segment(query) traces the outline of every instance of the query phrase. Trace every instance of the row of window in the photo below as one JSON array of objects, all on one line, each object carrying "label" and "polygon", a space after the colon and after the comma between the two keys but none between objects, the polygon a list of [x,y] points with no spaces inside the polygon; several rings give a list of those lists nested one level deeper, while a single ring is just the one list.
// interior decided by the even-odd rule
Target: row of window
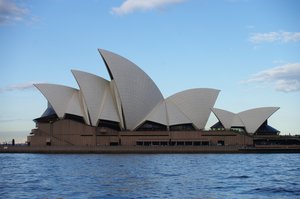
[{"label": "row of window", "polygon": [[200,141],[202,140],[196,141],[182,141],[178,140],[180,141],[138,141],[137,140],[136,145],[141,146],[208,146],[210,144],[209,141]]},{"label": "row of window", "polygon": [[[136,131],[167,131],[167,126],[157,123],[149,121],[145,121],[141,126],[136,129]],[[121,130],[121,129],[118,122],[106,120],[100,120],[98,124],[98,127],[105,127],[119,131]],[[193,124],[178,124],[180,125],[175,125],[169,126],[169,130],[172,131],[191,131],[196,130]],[[33,121],[37,122],[51,122],[55,121],[59,119],[56,114],[52,115],[38,118]],[[83,117],[75,115],[69,114],[65,114],[64,118],[79,122],[84,124],[85,122],[83,118]]]},{"label": "row of window", "polygon": [[[145,121],[138,129],[137,127],[137,131],[167,131],[167,126],[165,125],[160,124],[155,122],[149,121]],[[195,126],[194,128],[193,124],[189,123],[190,124],[181,124],[169,126],[169,130],[172,131],[190,131],[195,130]]]}]

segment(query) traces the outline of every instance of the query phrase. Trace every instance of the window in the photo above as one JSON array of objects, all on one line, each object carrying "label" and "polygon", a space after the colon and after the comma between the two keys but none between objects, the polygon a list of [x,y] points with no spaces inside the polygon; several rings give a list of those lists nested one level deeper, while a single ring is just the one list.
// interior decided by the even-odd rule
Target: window
[{"label": "window", "polygon": [[104,120],[100,120],[98,126],[99,127],[105,127],[119,131],[120,129],[119,123],[114,121]]},{"label": "window", "polygon": [[224,146],[225,144],[224,140],[219,140],[217,143],[218,146]]},{"label": "window", "polygon": [[170,126],[170,131],[192,131],[196,129],[194,127],[193,124],[190,123],[188,124],[182,124]]},{"label": "window", "polygon": [[167,126],[166,126],[162,124],[157,123],[150,121],[145,121],[141,126],[136,129],[138,131],[165,131],[167,130]]}]

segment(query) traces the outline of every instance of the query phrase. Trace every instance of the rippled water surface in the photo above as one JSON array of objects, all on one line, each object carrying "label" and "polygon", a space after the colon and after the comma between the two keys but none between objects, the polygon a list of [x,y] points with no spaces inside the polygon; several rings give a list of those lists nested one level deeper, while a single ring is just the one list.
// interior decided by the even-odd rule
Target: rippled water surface
[{"label": "rippled water surface", "polygon": [[78,154],[74,155],[60,154],[0,154],[0,198],[300,198],[300,154],[187,154],[123,155]]}]

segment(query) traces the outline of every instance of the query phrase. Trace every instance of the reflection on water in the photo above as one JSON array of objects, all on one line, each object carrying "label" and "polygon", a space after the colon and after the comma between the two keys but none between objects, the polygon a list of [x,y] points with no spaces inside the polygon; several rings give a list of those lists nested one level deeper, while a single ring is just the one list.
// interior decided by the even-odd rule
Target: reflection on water
[{"label": "reflection on water", "polygon": [[0,154],[0,198],[128,198],[245,198],[300,198],[300,154],[185,154],[123,155],[78,154],[74,155],[67,154]]}]

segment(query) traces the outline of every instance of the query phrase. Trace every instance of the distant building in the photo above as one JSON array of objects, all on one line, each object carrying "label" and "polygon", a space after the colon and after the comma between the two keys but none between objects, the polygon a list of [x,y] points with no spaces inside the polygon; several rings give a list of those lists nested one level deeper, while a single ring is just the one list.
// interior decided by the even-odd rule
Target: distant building
[{"label": "distant building", "polygon": [[[213,108],[220,90],[205,88],[190,89],[175,94],[165,99],[156,85],[148,75],[132,62],[114,53],[104,50],[98,49],[110,76],[110,81],[92,74],[75,70],[71,70],[79,86],[79,89],[53,84],[34,84],[48,101],[48,106],[42,116],[34,120],[37,128],[33,130],[27,141],[32,145],[198,145],[253,145],[251,134],[276,134],[280,132],[267,125],[267,119],[280,108],[276,107],[266,107],[248,110],[236,114],[225,110]],[[204,130],[211,112],[215,114],[219,121],[208,131]]]}]

